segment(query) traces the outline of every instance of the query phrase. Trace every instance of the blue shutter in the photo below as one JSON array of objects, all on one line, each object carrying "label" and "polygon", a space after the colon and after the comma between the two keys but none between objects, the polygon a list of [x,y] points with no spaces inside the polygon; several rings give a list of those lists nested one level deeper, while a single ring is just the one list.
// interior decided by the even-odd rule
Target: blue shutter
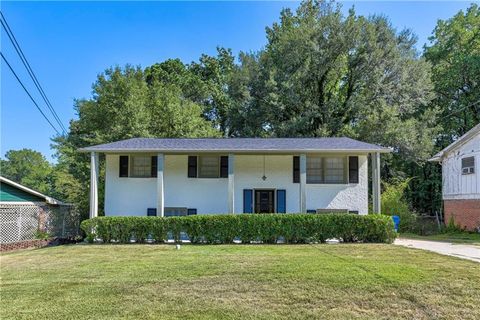
[{"label": "blue shutter", "polygon": [[243,212],[246,213],[253,213],[253,190],[251,189],[244,189],[243,192]]},{"label": "blue shutter", "polygon": [[286,213],[286,190],[280,189],[278,190],[277,191],[277,208],[276,212],[279,213]]}]

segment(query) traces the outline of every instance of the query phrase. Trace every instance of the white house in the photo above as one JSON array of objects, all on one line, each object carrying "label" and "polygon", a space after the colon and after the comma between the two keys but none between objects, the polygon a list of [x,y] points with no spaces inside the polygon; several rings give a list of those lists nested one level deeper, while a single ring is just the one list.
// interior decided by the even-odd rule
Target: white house
[{"label": "white house", "polygon": [[372,156],[373,210],[380,213],[380,153],[390,152],[389,149],[347,138],[255,138],[169,139],[135,138],[85,148],[80,151],[91,153],[91,196],[90,217],[98,216],[98,195],[99,153],[105,154],[106,164],[105,191],[105,215],[169,216],[174,215],[236,213],[286,213],[333,211],[351,212],[361,214],[368,214],[368,155]]},{"label": "white house", "polygon": [[429,160],[441,162],[442,168],[442,194],[444,209],[445,222],[449,222],[452,216],[456,224],[457,224],[470,230],[474,230],[480,227],[480,175],[479,171],[480,167],[480,124],[478,124],[464,135]]}]

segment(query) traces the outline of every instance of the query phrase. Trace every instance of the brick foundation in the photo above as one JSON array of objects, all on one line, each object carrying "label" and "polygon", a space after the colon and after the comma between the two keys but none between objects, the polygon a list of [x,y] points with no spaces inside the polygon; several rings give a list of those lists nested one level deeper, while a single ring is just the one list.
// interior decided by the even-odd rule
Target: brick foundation
[{"label": "brick foundation", "polygon": [[15,250],[31,248],[39,248],[47,246],[50,244],[51,240],[44,240],[37,239],[33,240],[29,240],[12,243],[8,243],[0,244],[0,252],[14,251]]},{"label": "brick foundation", "polygon": [[470,231],[475,231],[480,225],[480,199],[464,199],[462,200],[444,200],[444,216],[445,222],[447,225],[453,215],[455,224],[456,224]]}]

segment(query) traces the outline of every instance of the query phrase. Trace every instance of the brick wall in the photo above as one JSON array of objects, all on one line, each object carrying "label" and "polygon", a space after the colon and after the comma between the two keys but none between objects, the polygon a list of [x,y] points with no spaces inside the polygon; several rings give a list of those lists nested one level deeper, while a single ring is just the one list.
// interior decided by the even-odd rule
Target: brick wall
[{"label": "brick wall", "polygon": [[480,199],[465,199],[463,200],[444,200],[444,205],[445,223],[449,222],[452,215],[456,224],[468,230],[473,231],[478,227],[480,227]]},{"label": "brick wall", "polygon": [[34,248],[39,248],[47,246],[50,244],[51,240],[46,240],[37,239],[33,240],[29,240],[11,243],[6,243],[0,244],[0,252],[12,251],[21,249]]}]

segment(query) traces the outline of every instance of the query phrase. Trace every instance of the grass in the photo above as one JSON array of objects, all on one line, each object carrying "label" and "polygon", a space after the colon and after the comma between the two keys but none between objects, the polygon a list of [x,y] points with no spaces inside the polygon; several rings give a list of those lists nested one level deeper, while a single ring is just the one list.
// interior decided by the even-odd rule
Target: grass
[{"label": "grass", "polygon": [[423,251],[382,244],[339,244],[335,245],[220,245],[204,246],[184,245],[178,251],[171,245],[71,245],[3,254],[1,258],[1,319],[219,319],[301,319],[322,318],[327,319],[350,318],[367,319],[377,318],[430,319],[434,318],[455,319],[480,319],[480,264]]},{"label": "grass", "polygon": [[430,235],[426,236],[422,236],[414,234],[404,233],[400,234],[400,237],[404,238],[424,240],[438,241],[449,242],[459,244],[469,244],[480,245],[480,233],[475,233],[460,232],[456,233],[443,233]]}]

